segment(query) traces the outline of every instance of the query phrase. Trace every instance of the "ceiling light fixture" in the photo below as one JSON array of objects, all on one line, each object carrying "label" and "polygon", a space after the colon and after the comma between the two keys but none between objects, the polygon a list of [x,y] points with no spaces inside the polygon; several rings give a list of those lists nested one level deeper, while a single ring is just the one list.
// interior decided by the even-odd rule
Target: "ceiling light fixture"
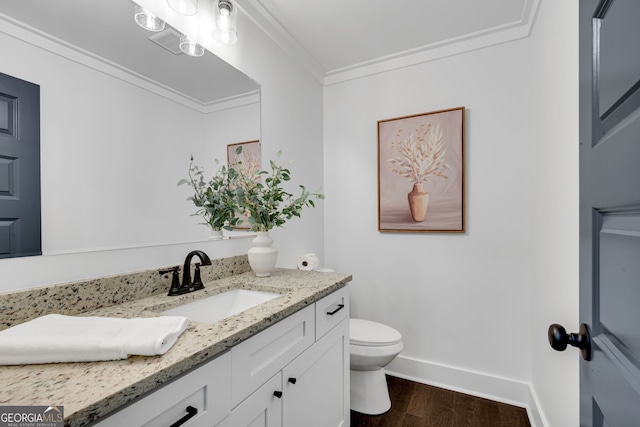
[{"label": "ceiling light fixture", "polygon": [[156,32],[161,31],[165,28],[165,22],[154,15],[147,10],[137,4],[135,8],[134,18],[137,24],[143,28],[147,30]]},{"label": "ceiling light fixture", "polygon": [[213,37],[218,41],[225,44],[234,44],[237,40],[237,9],[230,0],[218,0],[218,5],[214,9],[214,26]]},{"label": "ceiling light fixture", "polygon": [[198,10],[198,0],[167,0],[168,5],[174,10],[179,13],[183,15],[191,16],[196,14]]},{"label": "ceiling light fixture", "polygon": [[181,51],[188,55],[198,57],[204,55],[204,48],[198,44],[193,40],[187,36],[182,33],[180,37],[180,42],[179,46]]}]

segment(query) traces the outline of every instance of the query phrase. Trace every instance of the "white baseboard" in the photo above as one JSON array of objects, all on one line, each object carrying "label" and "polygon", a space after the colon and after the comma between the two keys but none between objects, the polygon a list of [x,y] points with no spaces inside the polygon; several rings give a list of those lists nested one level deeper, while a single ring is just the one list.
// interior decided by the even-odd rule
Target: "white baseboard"
[{"label": "white baseboard", "polygon": [[526,409],[531,427],[547,427],[539,405],[539,401],[531,384],[511,379],[498,377],[416,359],[400,355],[386,367],[385,372],[390,375],[446,389],[521,407]]}]

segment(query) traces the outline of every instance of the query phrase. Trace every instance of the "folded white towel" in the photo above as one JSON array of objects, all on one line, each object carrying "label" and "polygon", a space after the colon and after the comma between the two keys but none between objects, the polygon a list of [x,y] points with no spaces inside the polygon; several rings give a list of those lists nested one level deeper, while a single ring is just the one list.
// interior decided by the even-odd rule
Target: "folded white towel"
[{"label": "folded white towel", "polygon": [[179,336],[188,327],[188,318],[180,316],[167,316],[129,319],[96,317],[80,317],[51,314],[15,326],[0,332],[0,365],[30,364],[64,362],[78,362],[125,359],[130,355],[158,355],[166,353],[173,345]]}]

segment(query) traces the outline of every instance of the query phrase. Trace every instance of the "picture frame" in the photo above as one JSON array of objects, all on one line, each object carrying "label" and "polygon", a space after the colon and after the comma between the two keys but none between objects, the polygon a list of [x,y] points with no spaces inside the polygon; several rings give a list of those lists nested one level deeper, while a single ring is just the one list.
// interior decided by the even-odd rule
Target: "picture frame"
[{"label": "picture frame", "polygon": [[456,232],[460,233],[465,231],[465,171],[464,140],[465,106],[377,121],[378,133],[378,232]]},{"label": "picture frame", "polygon": [[[258,181],[260,178],[256,173],[261,170],[261,144],[259,140],[250,141],[228,144],[227,147],[227,165],[237,164],[240,160],[241,164],[234,167],[238,168],[239,166],[241,172],[249,176],[255,176]],[[242,222],[234,229],[243,230],[249,230],[250,228],[247,216],[245,215],[240,215],[239,218]],[[236,154],[237,148],[242,145],[242,150],[240,154]]]}]

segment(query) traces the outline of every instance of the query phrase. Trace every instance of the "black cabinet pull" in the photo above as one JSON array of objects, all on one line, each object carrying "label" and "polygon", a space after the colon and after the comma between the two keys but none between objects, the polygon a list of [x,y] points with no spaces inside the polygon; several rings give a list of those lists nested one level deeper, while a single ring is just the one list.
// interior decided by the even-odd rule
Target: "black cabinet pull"
[{"label": "black cabinet pull", "polygon": [[296,384],[297,380],[296,378],[290,377],[288,380],[288,382],[292,384]]},{"label": "black cabinet pull", "polygon": [[188,413],[169,427],[178,427],[182,425],[195,416],[198,412],[197,408],[196,408],[192,406],[187,406],[186,411]]},{"label": "black cabinet pull", "polygon": [[283,394],[282,391],[274,391],[274,393],[273,393],[275,397],[280,398],[281,398]]},{"label": "black cabinet pull", "polygon": [[335,309],[335,310],[325,313],[328,315],[333,315],[337,313],[339,311],[345,307],[345,305],[343,304],[338,304],[338,308]]}]

